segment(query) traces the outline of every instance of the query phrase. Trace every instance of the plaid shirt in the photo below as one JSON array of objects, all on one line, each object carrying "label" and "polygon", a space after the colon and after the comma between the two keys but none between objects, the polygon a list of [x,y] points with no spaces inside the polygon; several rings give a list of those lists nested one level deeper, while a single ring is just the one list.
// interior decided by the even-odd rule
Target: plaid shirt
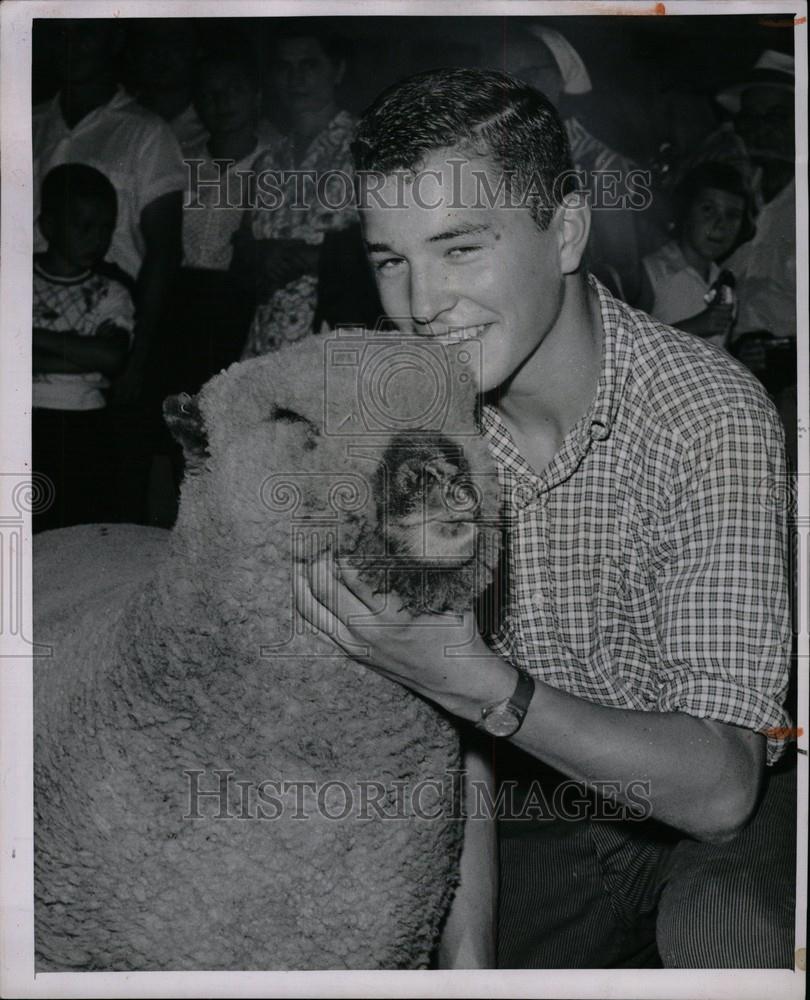
[{"label": "plaid shirt", "polygon": [[[790,726],[783,704],[788,684],[790,647],[786,523],[779,499],[786,475],[780,421],[761,386],[729,356],[618,301],[592,278],[599,294],[604,332],[601,372],[592,406],[570,431],[552,462],[538,476],[520,455],[495,407],[483,407],[482,422],[502,483],[508,538],[508,598],[492,645],[500,655],[550,685],[599,704],[643,711],[680,712],[764,732]],[[774,763],[784,750],[785,738],[769,733],[767,762]]]}]

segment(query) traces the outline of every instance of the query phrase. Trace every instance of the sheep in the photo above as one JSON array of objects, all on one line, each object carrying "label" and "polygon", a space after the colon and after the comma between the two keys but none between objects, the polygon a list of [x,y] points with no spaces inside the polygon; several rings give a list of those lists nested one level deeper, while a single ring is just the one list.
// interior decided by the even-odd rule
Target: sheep
[{"label": "sheep", "polygon": [[197,398],[173,397],[164,404],[165,419],[185,450],[186,468],[177,523],[171,531],[124,525],[91,525],[38,535],[34,561],[36,638],[54,650],[35,666],[35,933],[38,970],[392,969],[429,967],[456,886],[463,825],[459,817],[459,734],[449,718],[428,702],[348,658],[295,614],[292,565],[331,550],[356,565],[379,593],[391,592],[413,614],[467,609],[490,581],[498,554],[498,482],[475,420],[476,393],[468,345],[449,345],[441,356],[390,345],[388,374],[364,333],[349,344],[318,335],[269,357],[236,364],[204,385]]}]

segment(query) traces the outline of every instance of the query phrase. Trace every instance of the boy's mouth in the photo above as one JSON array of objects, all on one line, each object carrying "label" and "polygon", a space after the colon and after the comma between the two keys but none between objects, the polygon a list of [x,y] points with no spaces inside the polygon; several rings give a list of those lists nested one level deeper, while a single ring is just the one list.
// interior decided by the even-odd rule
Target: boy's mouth
[{"label": "boy's mouth", "polygon": [[491,324],[487,323],[474,326],[451,328],[443,335],[442,339],[451,342],[460,342],[481,337]]}]

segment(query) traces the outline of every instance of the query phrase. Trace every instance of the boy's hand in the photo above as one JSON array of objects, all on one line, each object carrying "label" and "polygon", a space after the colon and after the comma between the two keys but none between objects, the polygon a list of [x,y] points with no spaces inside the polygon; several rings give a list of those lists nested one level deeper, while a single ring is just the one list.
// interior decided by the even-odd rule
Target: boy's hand
[{"label": "boy's hand", "polygon": [[446,707],[451,707],[454,695],[467,690],[471,680],[471,659],[479,655],[491,660],[493,655],[477,631],[473,611],[462,614],[424,614],[415,616],[401,609],[396,594],[373,594],[360,578],[358,570],[338,567],[333,557],[328,554],[307,567],[299,566],[295,573],[296,604],[300,614],[352,658],[371,667],[381,674]]},{"label": "boy's hand", "polygon": [[128,332],[116,324],[113,319],[106,319],[94,330],[94,335],[99,337],[124,336],[128,338]]}]

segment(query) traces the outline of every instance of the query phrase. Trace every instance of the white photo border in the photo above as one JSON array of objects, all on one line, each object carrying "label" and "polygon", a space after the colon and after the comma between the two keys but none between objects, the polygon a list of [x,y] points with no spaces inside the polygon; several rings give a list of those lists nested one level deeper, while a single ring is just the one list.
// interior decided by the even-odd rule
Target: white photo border
[{"label": "white photo border", "polygon": [[804,996],[804,972],[783,970],[712,971],[684,970],[344,972],[34,973],[33,924],[32,657],[24,655],[23,644],[32,633],[30,521],[15,532],[2,493],[30,477],[32,178],[31,155],[31,33],[34,18],[131,17],[424,16],[628,16],[761,14],[795,18],[796,102],[799,476],[798,521],[802,549],[800,556],[798,739],[798,813],[796,941],[806,942],[808,664],[810,660],[810,448],[810,422],[808,318],[807,47],[807,2],[671,0],[665,3],[518,0],[310,0],[305,4],[282,0],[122,0],[118,3],[101,0],[6,0],[0,11],[0,121],[2,257],[0,272],[0,574],[0,792],[0,995],[22,997],[469,997],[601,997],[759,1000],[768,995],[787,1000]]}]

